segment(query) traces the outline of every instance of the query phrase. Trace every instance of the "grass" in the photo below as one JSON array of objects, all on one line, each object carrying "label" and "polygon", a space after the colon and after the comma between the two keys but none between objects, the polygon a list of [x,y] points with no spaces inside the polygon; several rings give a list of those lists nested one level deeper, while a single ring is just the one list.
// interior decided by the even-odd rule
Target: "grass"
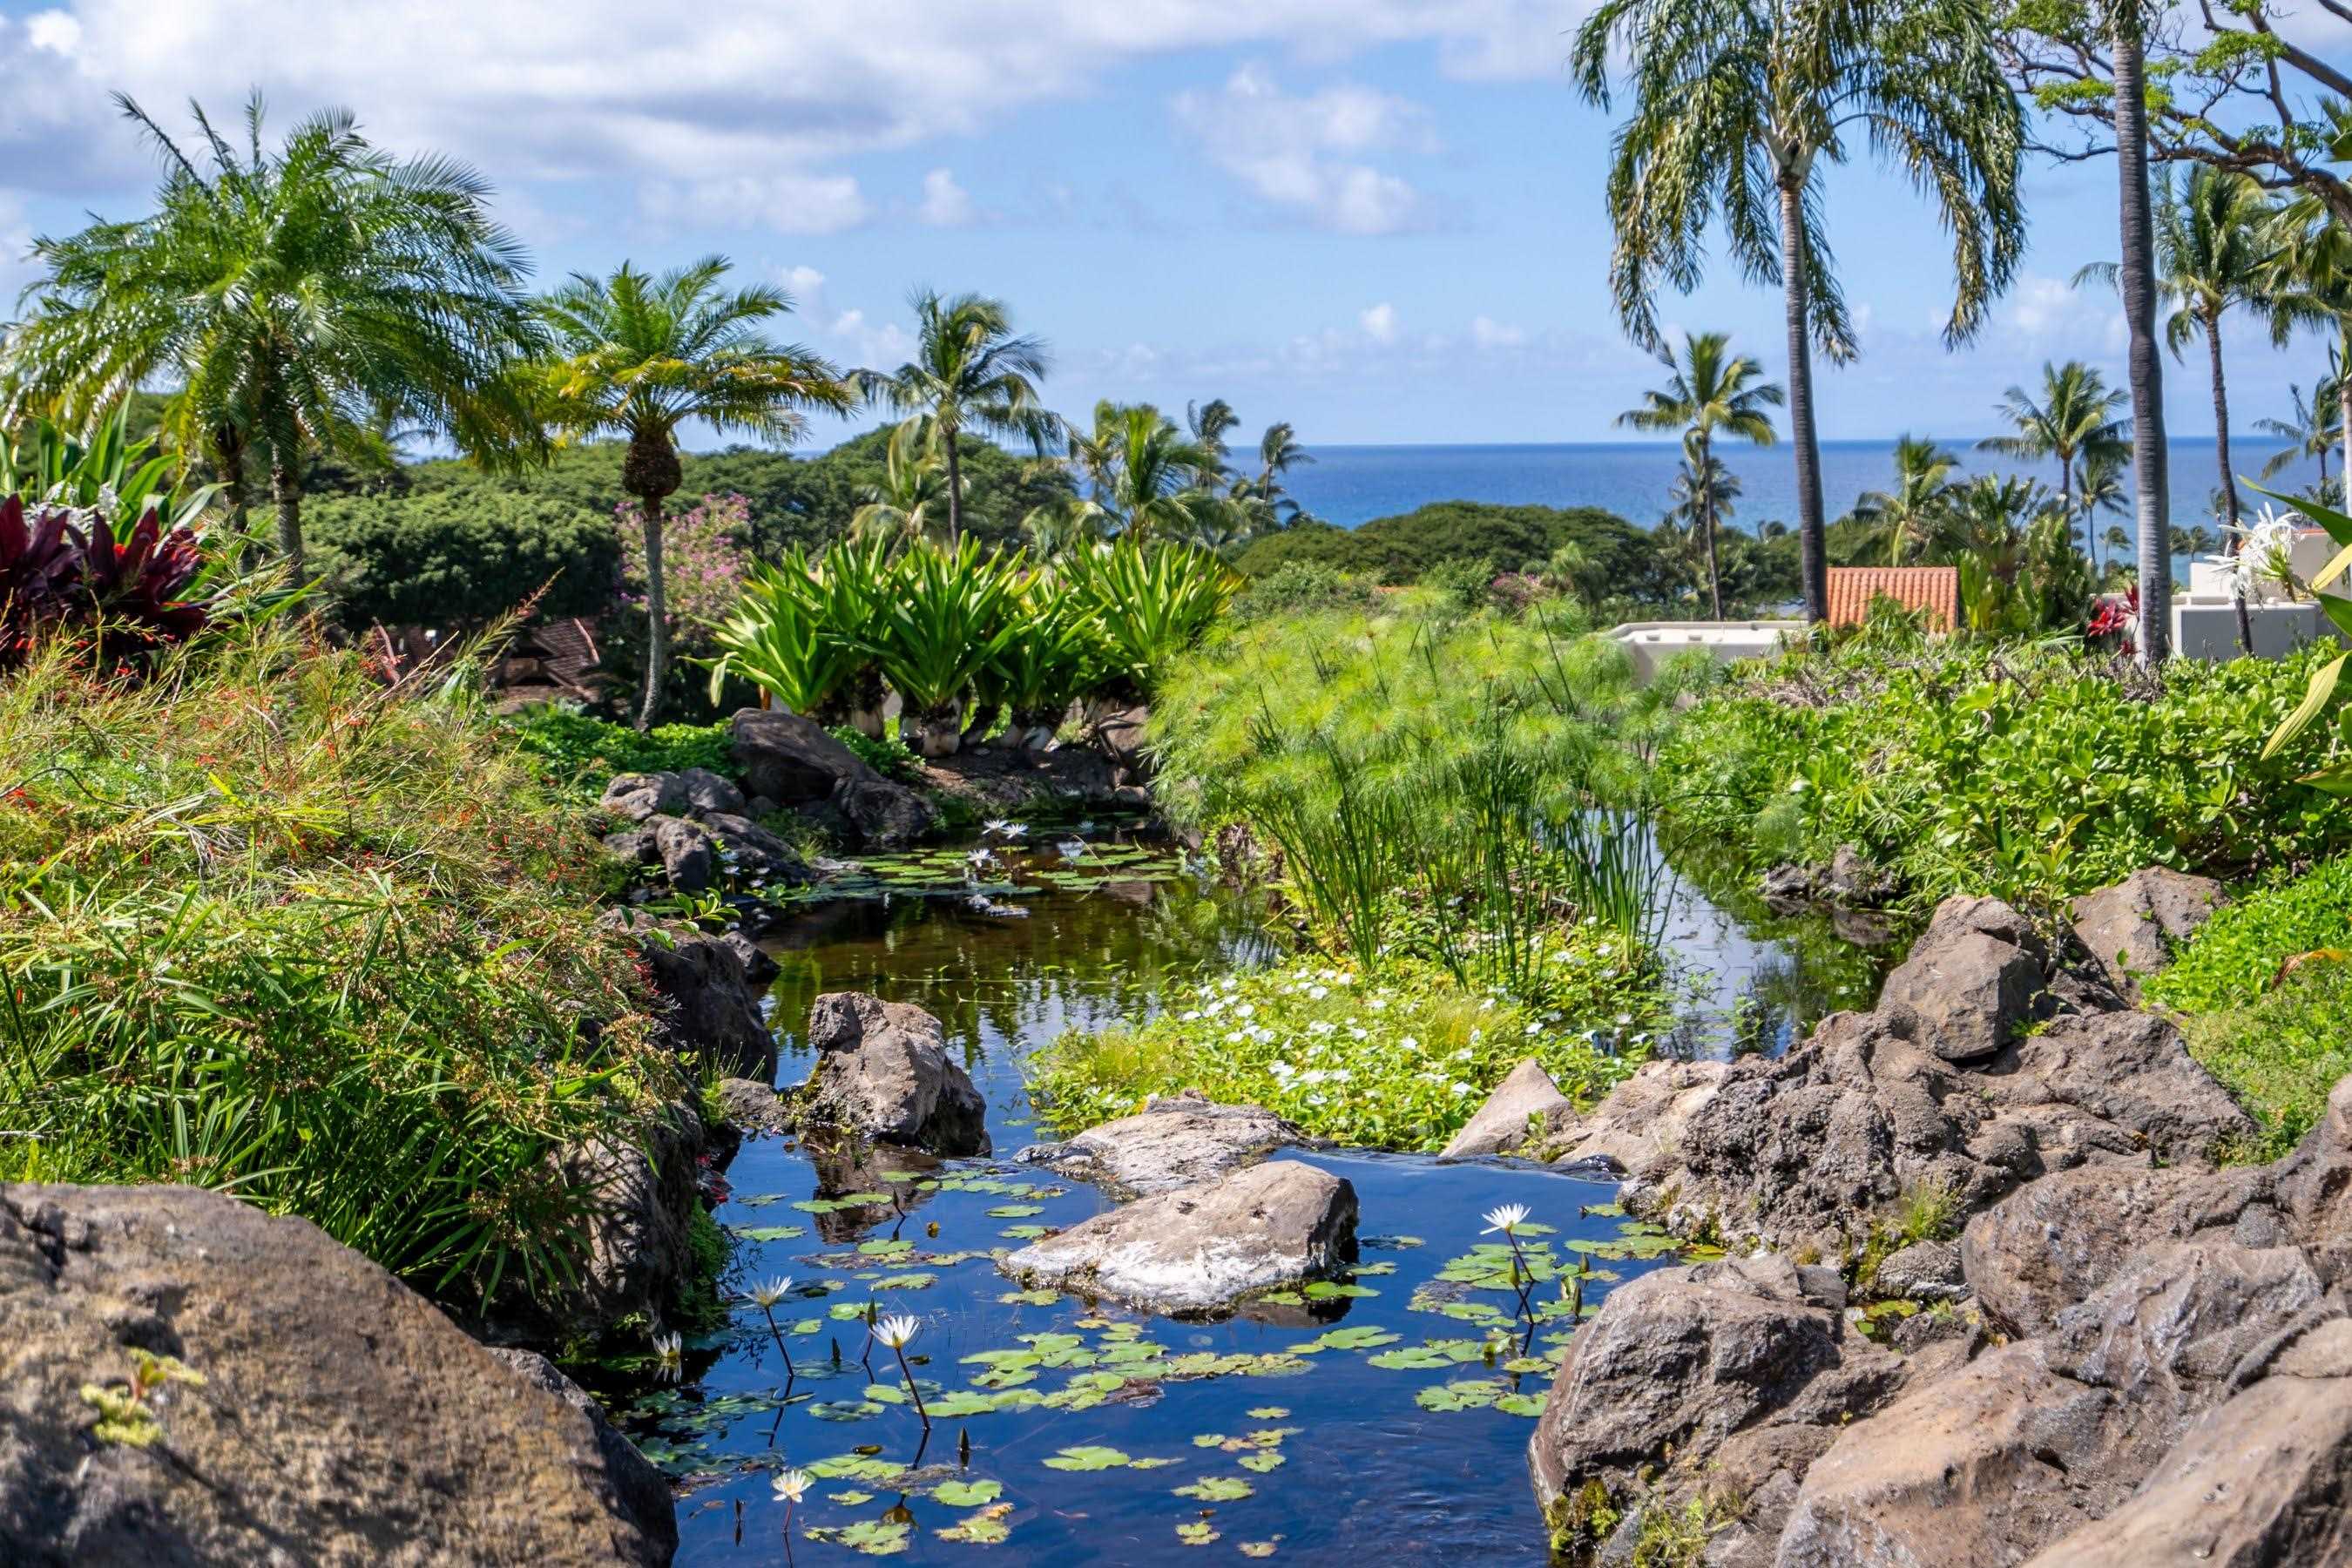
[{"label": "grass", "polygon": [[1427,1151],[1441,1148],[1483,1103],[1486,1094],[1524,1057],[1536,1057],[1570,1098],[1589,1104],[1632,1073],[1666,1023],[1666,1003],[1652,972],[1597,925],[1572,932],[1552,973],[1552,999],[1538,1010],[1496,993],[1464,990],[1441,966],[1395,958],[1370,980],[1347,967],[1314,960],[1207,981],[1162,999],[1164,1010],[1148,1022],[1094,1034],[1067,1032],[1033,1058],[1031,1088],[1050,1123],[1065,1134],[1139,1110],[1146,1096],[1196,1087],[1220,1101],[1248,1101],[1276,1110],[1315,1134],[1358,1147]]},{"label": "grass", "polygon": [[2189,1017],[2184,1028],[2190,1054],[2231,1090],[2263,1130],[2259,1144],[2231,1152],[2244,1161],[2268,1161],[2291,1151],[2326,1113],[2327,1096],[2334,1086],[2352,1070],[2352,966],[2338,959],[2301,966],[2276,988],[2243,1005]]},{"label": "grass", "polygon": [[724,721],[708,725],[664,724],[642,733],[630,727],[554,707],[531,709],[510,722],[514,743],[520,751],[541,761],[550,775],[561,784],[598,795],[612,776],[623,773],[676,772],[697,767],[733,777],[730,725]]},{"label": "grass", "polygon": [[142,683],[93,679],[54,646],[0,687],[0,1180],[186,1183],[230,1191],[272,1212],[298,1214],[456,1306],[560,1292],[583,1264],[584,1200],[555,1176],[551,1153],[586,1137],[632,1137],[643,1115],[685,1092],[676,1060],[651,1042],[633,953],[593,924],[604,877],[582,811],[557,795],[458,676],[425,688],[385,687],[359,654],[317,647],[284,626],[229,626],[172,655]]}]

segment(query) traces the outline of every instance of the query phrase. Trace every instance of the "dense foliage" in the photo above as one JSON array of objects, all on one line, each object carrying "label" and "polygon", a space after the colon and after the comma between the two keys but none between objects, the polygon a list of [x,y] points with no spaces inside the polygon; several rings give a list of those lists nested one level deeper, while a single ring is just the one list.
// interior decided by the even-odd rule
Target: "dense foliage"
[{"label": "dense foliage", "polygon": [[2298,967],[2276,987],[2238,1006],[2189,1017],[2184,1027],[2191,1054],[2227,1087],[2264,1131],[2258,1146],[2231,1152],[2249,1160],[2273,1159],[2288,1152],[2325,1116],[2330,1089],[2352,1072],[2352,1033],[2345,1025],[2352,1011],[2352,968],[2338,954]]},{"label": "dense foliage", "polygon": [[346,627],[425,626],[463,636],[518,609],[537,594],[540,615],[599,617],[611,609],[619,579],[623,544],[610,516],[551,495],[483,488],[452,492],[324,497],[309,506],[306,521],[311,561]]},{"label": "dense foliage", "polygon": [[1911,897],[1925,903],[1954,892],[1990,893],[2043,909],[2155,863],[2231,878],[2307,864],[2352,844],[2352,819],[2319,791],[2295,782],[2321,760],[2321,731],[2265,758],[2263,742],[2297,700],[2319,651],[2276,662],[2176,663],[2146,676],[2079,653],[1990,644],[1862,640],[1748,667],[1686,717],[1658,759],[1675,835],[1717,847],[1751,875],[1779,862],[1824,860],[1844,843],[1899,874]]},{"label": "dense foliage", "polygon": [[1456,500],[1432,503],[1407,513],[1374,519],[1353,530],[1306,521],[1253,542],[1235,560],[1236,568],[1251,576],[1262,576],[1293,562],[1319,564],[1389,584],[1411,584],[1444,561],[1481,562],[1498,573],[1549,560],[1563,543],[1584,550],[1602,578],[1637,598],[1643,586],[1655,586],[1657,569],[1650,538],[1645,531],[1600,509],[1559,510],[1537,506],[1511,506]]},{"label": "dense foliage", "polygon": [[583,1191],[561,1177],[551,1156],[587,1137],[630,1137],[642,1113],[682,1092],[672,1058],[650,1046],[631,952],[593,925],[602,872],[584,819],[555,803],[458,681],[388,689],[359,653],[320,651],[267,622],[238,625],[174,651],[142,683],[93,678],[55,640],[0,687],[0,863],[17,868],[0,888],[0,1126],[32,1134],[0,1145],[7,1178],[69,1182],[178,1181],[229,1190],[274,1212],[299,1214],[445,1299],[474,1306],[514,1289],[547,1294],[574,1276],[583,1259]]},{"label": "dense foliage", "polygon": [[1036,1057],[1032,1086],[1054,1126],[1068,1132],[1134,1111],[1146,1095],[1199,1087],[1215,1100],[1263,1104],[1318,1135],[1360,1147],[1430,1151],[1443,1146],[1519,1059],[1534,1055],[1571,1099],[1589,1104],[1632,1073],[1663,1024],[1655,986],[1607,935],[1587,931],[1573,943],[1558,1003],[1538,1011],[1500,994],[1465,991],[1442,968],[1408,962],[1390,963],[1373,975],[1317,961],[1226,976],[1168,998],[1150,1021],[1098,1034],[1066,1033]]},{"label": "dense foliage", "polygon": [[510,721],[514,742],[522,752],[539,758],[554,782],[600,792],[615,773],[676,771],[697,767],[725,774],[732,771],[729,724],[664,724],[646,732],[562,708],[536,708]]},{"label": "dense foliage", "polygon": [[2294,961],[2308,953],[2352,951],[2352,857],[2330,860],[2292,881],[2253,890],[2216,912],[2175,957],[2172,965],[2147,982],[2147,994],[2164,1004],[2189,1012],[2210,1011],[2250,1003],[2271,989]]}]

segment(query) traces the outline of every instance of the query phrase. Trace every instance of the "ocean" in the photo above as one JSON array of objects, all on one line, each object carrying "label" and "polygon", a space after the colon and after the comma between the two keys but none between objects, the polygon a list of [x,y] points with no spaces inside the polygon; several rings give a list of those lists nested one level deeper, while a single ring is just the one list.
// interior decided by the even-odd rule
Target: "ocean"
[{"label": "ocean", "polygon": [[[1344,528],[1448,500],[1556,507],[1598,506],[1646,528],[1660,520],[1681,457],[1677,442],[1578,443],[1574,444],[1329,446],[1309,447],[1314,462],[1293,468],[1285,480],[1291,494],[1311,514]],[[1792,449],[1784,442],[1769,449],[1732,444],[1717,448],[1744,488],[1730,524],[1753,531],[1764,521],[1797,519]],[[1832,521],[1865,491],[1892,484],[1894,441],[1824,441],[1821,452],[1825,508]],[[2176,526],[2212,525],[2219,480],[2213,440],[2182,438],[2170,442],[2171,514]],[[1976,450],[1972,442],[1946,442],[1961,458],[1961,473],[2025,473],[2055,486],[2056,464],[2019,462]],[[2232,464],[2242,479],[2253,477],[2284,445],[2274,440],[2232,436]],[[2310,482],[2316,462],[2305,459],[2267,482],[2287,490]],[[2242,505],[2260,500],[2242,490]],[[2128,516],[2111,518],[2129,528]]]}]

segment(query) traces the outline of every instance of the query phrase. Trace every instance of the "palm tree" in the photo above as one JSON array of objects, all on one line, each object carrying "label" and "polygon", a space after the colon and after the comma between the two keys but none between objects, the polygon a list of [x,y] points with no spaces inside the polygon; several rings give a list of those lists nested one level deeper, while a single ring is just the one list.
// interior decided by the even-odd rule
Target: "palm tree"
[{"label": "palm tree", "polygon": [[1886,561],[1890,566],[1901,566],[1907,553],[1927,553],[1934,544],[1946,520],[1959,459],[1929,438],[1905,434],[1897,437],[1895,453],[1895,482],[1892,490],[1865,492],[1858,498],[1853,515],[1856,521],[1882,530],[1886,541]]},{"label": "palm tree", "polygon": [[1202,484],[1213,483],[1224,477],[1229,448],[1225,437],[1239,426],[1240,419],[1227,401],[1215,397],[1205,404],[1187,404],[1187,426],[1194,443],[1211,455],[1213,463],[1203,470]]},{"label": "palm tree", "polygon": [[[2016,428],[2016,434],[1984,438],[1978,447],[2016,458],[2037,459],[2055,457],[2060,465],[2059,508],[2072,528],[2075,513],[2075,465],[2078,458],[2117,454],[2125,448],[2126,436],[2116,411],[2127,398],[2124,391],[2107,389],[2099,370],[2072,359],[2061,366],[2044,362],[2042,395],[2038,404],[2021,386],[2009,386],[1997,408]],[[2098,569],[2095,539],[2091,553],[2094,572]]]},{"label": "palm tree", "polygon": [[[2329,376],[2314,391],[2314,414],[2321,405],[2332,405],[2336,433],[2341,437],[2346,481],[2352,484],[2352,237],[2316,197],[2305,195],[2280,210],[2273,231],[2278,247],[2272,269],[2271,293],[2277,305],[2271,318],[2274,342],[2283,346],[2295,325],[2315,325],[2331,333]],[[2326,482],[2324,454],[2320,484]]]},{"label": "palm tree", "polygon": [[1119,405],[1105,400],[1097,404],[1090,433],[1069,435],[1069,464],[1086,477],[1090,493],[1086,498],[1049,509],[1061,516],[1024,524],[1033,535],[1107,537],[1115,534],[1141,540],[1155,535],[1171,536],[1214,549],[1246,531],[1234,500],[1200,486],[1200,477],[1216,461],[1213,454],[1151,404]]},{"label": "palm tree", "polygon": [[960,542],[962,529],[960,443],[964,435],[1020,437],[1042,455],[1059,429],[1059,421],[1041,404],[1038,384],[1047,374],[1051,355],[1043,339],[1013,333],[1008,310],[1001,301],[971,293],[946,299],[926,288],[911,297],[917,321],[916,357],[892,372],[858,371],[852,379],[865,395],[906,414],[926,414],[931,418],[946,467],[948,542]]},{"label": "palm tree", "polygon": [[[1668,356],[1664,361],[1675,373],[1665,387],[1644,392],[1644,405],[1618,415],[1618,426],[1653,431],[1680,430],[1696,471],[1711,470],[1713,439],[1717,431],[1766,447],[1777,438],[1767,408],[1781,406],[1785,396],[1780,384],[1761,381],[1761,367],[1755,360],[1727,353],[1727,333],[1686,334],[1680,367]],[[1724,617],[1716,531],[1717,519],[1709,511],[1696,520],[1704,554],[1713,618]],[[1713,491],[1703,486],[1697,496],[1703,506]]]},{"label": "palm tree", "polygon": [[2320,378],[2307,405],[2298,384],[2289,384],[2294,417],[2291,421],[2267,417],[2255,421],[2255,429],[2289,444],[2267,460],[2260,471],[2262,479],[2271,479],[2303,458],[2315,458],[2318,465],[2317,487],[2323,490],[2327,481],[2327,463],[2341,437],[2342,405],[2336,388],[2336,377],[2332,374]]},{"label": "palm tree", "polygon": [[617,435],[627,440],[620,488],[637,502],[644,531],[649,630],[646,683],[636,727],[648,729],[656,714],[667,673],[668,637],[662,548],[665,502],[683,480],[676,432],[690,421],[779,443],[798,437],[810,408],[847,411],[854,399],[834,367],[802,347],[778,344],[762,334],[761,324],[793,310],[787,294],[762,284],[726,292],[720,286],[730,263],[716,255],[655,277],[624,263],[607,279],[575,273],[568,285],[540,302],[553,344],[537,370],[547,419],[570,436]]},{"label": "palm tree", "polygon": [[[2130,511],[2131,497],[2125,482],[2125,468],[2129,453],[2127,446],[2120,448],[2100,448],[2084,452],[2076,474],[2074,505],[2085,535],[2095,535],[2114,552],[2129,552],[2132,544],[2131,536],[2112,524],[2101,532],[2097,521],[2103,514],[2123,515]],[[2094,578],[2104,583],[2106,568],[2094,561]]]},{"label": "palm tree", "polygon": [[7,343],[10,420],[38,412],[86,427],[151,381],[176,381],[164,419],[184,452],[207,455],[217,472],[234,527],[245,531],[249,459],[267,465],[281,552],[297,581],[305,574],[299,481],[306,450],[375,466],[390,462],[383,431],[408,424],[448,432],[471,455],[504,466],[544,444],[525,399],[508,373],[536,341],[536,324],[520,290],[528,268],[520,244],[488,215],[488,186],[467,166],[436,155],[400,161],[368,142],[347,110],[326,110],[301,120],[275,152],[263,151],[263,103],[248,101],[242,147],[216,131],[199,106],[192,110],[205,144],[201,166],[127,96],[115,100],[163,156],[165,171],[152,216],[36,241],[32,255],[42,272],[23,294],[30,313]]},{"label": "palm tree", "polygon": [[1713,525],[1732,516],[1743,486],[1720,458],[1701,451],[1695,440],[1686,439],[1683,446],[1684,459],[1669,489],[1669,505],[1662,521],[1664,527],[1679,534],[1693,564],[1705,569],[1712,596],[1711,614],[1716,620],[1723,619]]},{"label": "palm tree", "polygon": [[2147,17],[2138,0],[2103,0],[2109,9],[2114,125],[2118,164],[2121,253],[2116,278],[2129,331],[2127,378],[2131,401],[2140,621],[2134,640],[2137,663],[2154,668],[2169,654],[2170,585],[2168,464],[2162,403],[2161,367],[2154,329],[2157,291],[2153,229],[2147,175],[2147,115],[2145,49]]},{"label": "palm tree", "polygon": [[2022,144],[2021,110],[1993,50],[1997,32],[1988,0],[1602,0],[1576,37],[1573,63],[1584,97],[1606,107],[1612,49],[1631,57],[1633,114],[1618,133],[1607,195],[1616,235],[1611,271],[1617,310],[1634,340],[1654,349],[1660,338],[1654,296],[1660,279],[1685,292],[1702,280],[1706,239],[1719,211],[1732,258],[1749,277],[1780,284],[1788,329],[1790,414],[1796,459],[1803,595],[1809,618],[1827,616],[1824,525],[1811,355],[1815,345],[1833,363],[1854,357],[1853,335],[1822,233],[1824,169],[1846,160],[1853,133],[1935,201],[1952,238],[1957,295],[1944,331],[1948,343],[1970,338],[2011,275],[2025,237],[2018,186]]},{"label": "palm tree", "polygon": [[1247,482],[1255,494],[1270,503],[1286,506],[1295,516],[1300,510],[1297,502],[1286,499],[1281,477],[1297,465],[1313,464],[1316,460],[1297,438],[1294,426],[1286,420],[1267,426],[1259,443],[1260,470],[1255,480]]},{"label": "palm tree", "polygon": [[944,520],[948,480],[929,419],[918,416],[893,427],[885,449],[885,474],[880,485],[862,488],[858,497],[862,503],[852,518],[851,532],[860,539],[896,536],[910,542],[927,535],[934,521]]}]

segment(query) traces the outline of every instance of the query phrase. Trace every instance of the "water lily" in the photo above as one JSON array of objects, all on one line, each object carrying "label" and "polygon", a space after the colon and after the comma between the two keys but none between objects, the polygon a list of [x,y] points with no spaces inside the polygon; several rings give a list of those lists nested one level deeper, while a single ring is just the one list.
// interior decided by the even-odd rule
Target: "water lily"
[{"label": "water lily", "polygon": [[656,1369],[664,1377],[676,1377],[682,1372],[683,1339],[677,1332],[654,1334],[652,1341]]},{"label": "water lily", "polygon": [[781,1277],[753,1287],[748,1293],[751,1300],[764,1309],[770,1309],[785,1298],[792,1285],[790,1277]]},{"label": "water lily", "polygon": [[874,1337],[887,1347],[896,1351],[902,1350],[917,1334],[919,1329],[919,1321],[912,1316],[897,1315],[881,1320],[874,1328]]},{"label": "water lily", "polygon": [[1507,1237],[1515,1237],[1518,1227],[1528,1220],[1530,1210],[1524,1205],[1507,1205],[1487,1212],[1483,1216],[1487,1222],[1487,1228],[1479,1234],[1503,1233]]},{"label": "water lily", "polygon": [[1013,839],[1017,839],[1025,836],[1028,830],[1027,824],[1003,819],[989,819],[983,823],[983,832],[991,836]]},{"label": "water lily", "polygon": [[788,1504],[798,1504],[813,1482],[813,1479],[807,1471],[793,1467],[785,1470],[772,1478],[772,1486],[776,1499]]},{"label": "water lily", "polygon": [[773,1307],[787,1296],[793,1282],[789,1277],[780,1276],[763,1284],[756,1286],[749,1292],[751,1300],[761,1309],[786,1370],[788,1385],[796,1374],[791,1355],[781,1330],[773,1316]]}]

